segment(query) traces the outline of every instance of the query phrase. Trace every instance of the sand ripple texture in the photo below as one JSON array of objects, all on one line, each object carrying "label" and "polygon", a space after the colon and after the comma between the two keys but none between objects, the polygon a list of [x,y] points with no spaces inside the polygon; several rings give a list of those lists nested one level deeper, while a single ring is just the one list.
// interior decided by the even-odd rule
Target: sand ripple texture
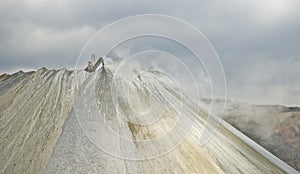
[{"label": "sand ripple texture", "polygon": [[[49,70],[43,68],[37,71],[25,73],[20,71],[0,81],[0,172],[5,174],[16,173],[26,173],[30,174],[41,173],[145,173],[270,173],[297,173],[296,171],[224,121],[223,121],[211,141],[199,147],[198,143],[201,131],[204,127],[207,114],[204,110],[196,113],[197,107],[187,97],[183,99],[183,109],[181,113],[176,112],[176,105],[178,98],[178,91],[160,77],[160,74],[154,73],[138,78],[130,88],[132,100],[136,102],[138,111],[148,106],[142,101],[149,98],[150,91],[154,89],[158,91],[155,95],[160,96],[166,96],[166,111],[162,117],[149,126],[132,124],[118,119],[111,97],[114,92],[122,92],[122,86],[128,82],[118,79],[117,91],[111,91],[112,72],[108,69],[104,72],[100,71],[90,74],[83,71]],[[134,140],[152,139],[164,134],[179,117],[185,120],[193,118],[196,122],[193,131],[185,138],[183,142],[170,152],[156,158],[140,160],[131,160],[115,157],[99,149],[87,136],[83,131],[75,114],[76,109],[81,110],[80,106],[88,106],[90,97],[94,97],[96,101],[95,107],[99,110],[101,116],[107,120],[110,127],[127,137],[131,137],[134,143],[127,146],[118,141],[110,140],[104,135],[98,135],[105,137],[104,141],[112,147],[118,147],[120,153],[128,154],[132,152],[148,155],[160,149],[167,149],[165,146],[175,143],[176,137],[182,134],[182,127],[174,128],[175,134],[164,139],[164,143],[158,143],[155,148],[147,148],[147,144],[140,143]],[[124,99],[119,98],[120,109],[127,120],[135,120],[134,116]],[[89,114],[100,114],[92,109]]]}]

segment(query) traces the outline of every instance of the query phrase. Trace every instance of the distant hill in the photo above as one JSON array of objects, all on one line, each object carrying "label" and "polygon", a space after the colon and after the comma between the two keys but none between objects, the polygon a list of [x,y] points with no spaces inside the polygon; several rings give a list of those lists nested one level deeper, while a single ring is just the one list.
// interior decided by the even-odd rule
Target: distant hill
[{"label": "distant hill", "polygon": [[278,157],[299,171],[300,171],[300,107],[288,107],[277,105],[256,105],[237,103],[229,102],[228,106],[223,118],[232,125],[257,142]]}]

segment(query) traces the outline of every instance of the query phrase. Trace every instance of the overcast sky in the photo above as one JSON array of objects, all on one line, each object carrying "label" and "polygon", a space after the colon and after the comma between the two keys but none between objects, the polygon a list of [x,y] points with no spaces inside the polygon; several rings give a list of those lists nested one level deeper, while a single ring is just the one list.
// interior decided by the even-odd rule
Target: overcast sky
[{"label": "overcast sky", "polygon": [[37,69],[44,66],[48,68],[72,68],[82,48],[88,39],[97,31],[106,25],[125,17],[140,14],[153,13],[173,16],[186,21],[198,28],[209,40],[217,52],[223,64],[227,80],[228,90],[228,98],[254,103],[296,105],[300,105],[300,51],[299,47],[300,35],[300,0],[294,0],[205,0],[184,1],[180,0],[159,1],[133,0],[112,1],[96,0],[11,0],[0,0],[0,73],[12,73],[21,69],[26,70]]}]

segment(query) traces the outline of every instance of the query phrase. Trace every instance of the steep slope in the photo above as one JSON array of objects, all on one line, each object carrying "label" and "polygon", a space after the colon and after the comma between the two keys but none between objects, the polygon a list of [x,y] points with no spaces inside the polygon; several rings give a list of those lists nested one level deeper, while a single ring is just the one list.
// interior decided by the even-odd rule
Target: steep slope
[{"label": "steep slope", "polygon": [[[1,173],[43,173],[54,146],[61,134],[62,126],[72,107],[75,99],[76,87],[80,85],[80,81],[75,80],[75,72],[71,72],[63,69],[58,71],[50,70],[43,68],[35,72],[25,73],[21,71],[7,78],[0,83],[0,169]],[[81,72],[82,79],[84,77],[83,71]]]},{"label": "steep slope", "polygon": [[[199,146],[199,139],[206,123],[207,115],[205,111],[197,110],[198,106],[185,97],[181,98],[178,91],[168,84],[155,71],[139,76],[132,83],[121,78],[117,79],[114,89],[113,82],[113,72],[103,70],[92,74],[83,86],[74,108],[64,126],[64,130],[56,146],[47,166],[46,173],[173,173],[297,173],[297,172],[229,125],[223,122],[210,141],[203,145]],[[152,114],[141,117],[134,111],[146,112],[150,108],[146,102],[152,98],[154,106],[160,105],[162,110],[155,110]],[[162,113],[159,118],[153,118],[153,123],[147,125],[141,124],[156,115],[158,111]],[[195,122],[193,131],[186,135],[190,121]],[[129,96],[122,95],[127,91],[131,91]],[[159,102],[164,99],[164,104]]]},{"label": "steep slope", "polygon": [[[25,73],[21,71],[6,78],[0,82],[0,173],[62,173],[216,173],[297,173],[293,169],[265,150],[225,122],[221,122],[221,125],[209,142],[199,147],[199,139],[204,128],[208,117],[205,110],[198,110],[199,106],[189,100],[187,96],[181,95],[171,82],[164,78],[162,74],[153,71],[139,76],[131,82],[121,77],[113,80],[113,73],[109,69],[89,74],[83,71],[49,70],[43,68],[35,72]],[[136,112],[148,113],[143,116],[136,114]],[[194,126],[193,132],[189,132],[190,126]],[[145,122],[152,123],[147,125],[141,124]],[[128,90],[129,96],[123,94]],[[108,127],[112,132],[107,131]]]}]

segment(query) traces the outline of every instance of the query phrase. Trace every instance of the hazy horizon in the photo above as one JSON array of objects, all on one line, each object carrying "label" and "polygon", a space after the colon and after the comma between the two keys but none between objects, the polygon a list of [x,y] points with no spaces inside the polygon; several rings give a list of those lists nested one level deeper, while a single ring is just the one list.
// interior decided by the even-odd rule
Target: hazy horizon
[{"label": "hazy horizon", "polygon": [[300,2],[296,0],[277,0],[257,1],[248,0],[241,2],[232,0],[228,1],[191,1],[187,2],[181,1],[148,1],[128,0],[120,2],[113,1],[52,1],[48,0],[38,1],[32,0],[18,1],[0,1],[0,74],[16,72],[20,70],[26,71],[35,70],[44,67],[51,69],[58,69],[62,68],[73,69],[80,52],[87,41],[101,28],[119,19],[140,14],[162,14],[176,17],[190,23],[202,32],[212,44],[218,54],[223,65],[226,77],[228,90],[228,99],[258,104],[278,104],[290,106],[300,106],[300,81],[298,75],[300,71],[300,51],[298,47],[300,38]]}]

